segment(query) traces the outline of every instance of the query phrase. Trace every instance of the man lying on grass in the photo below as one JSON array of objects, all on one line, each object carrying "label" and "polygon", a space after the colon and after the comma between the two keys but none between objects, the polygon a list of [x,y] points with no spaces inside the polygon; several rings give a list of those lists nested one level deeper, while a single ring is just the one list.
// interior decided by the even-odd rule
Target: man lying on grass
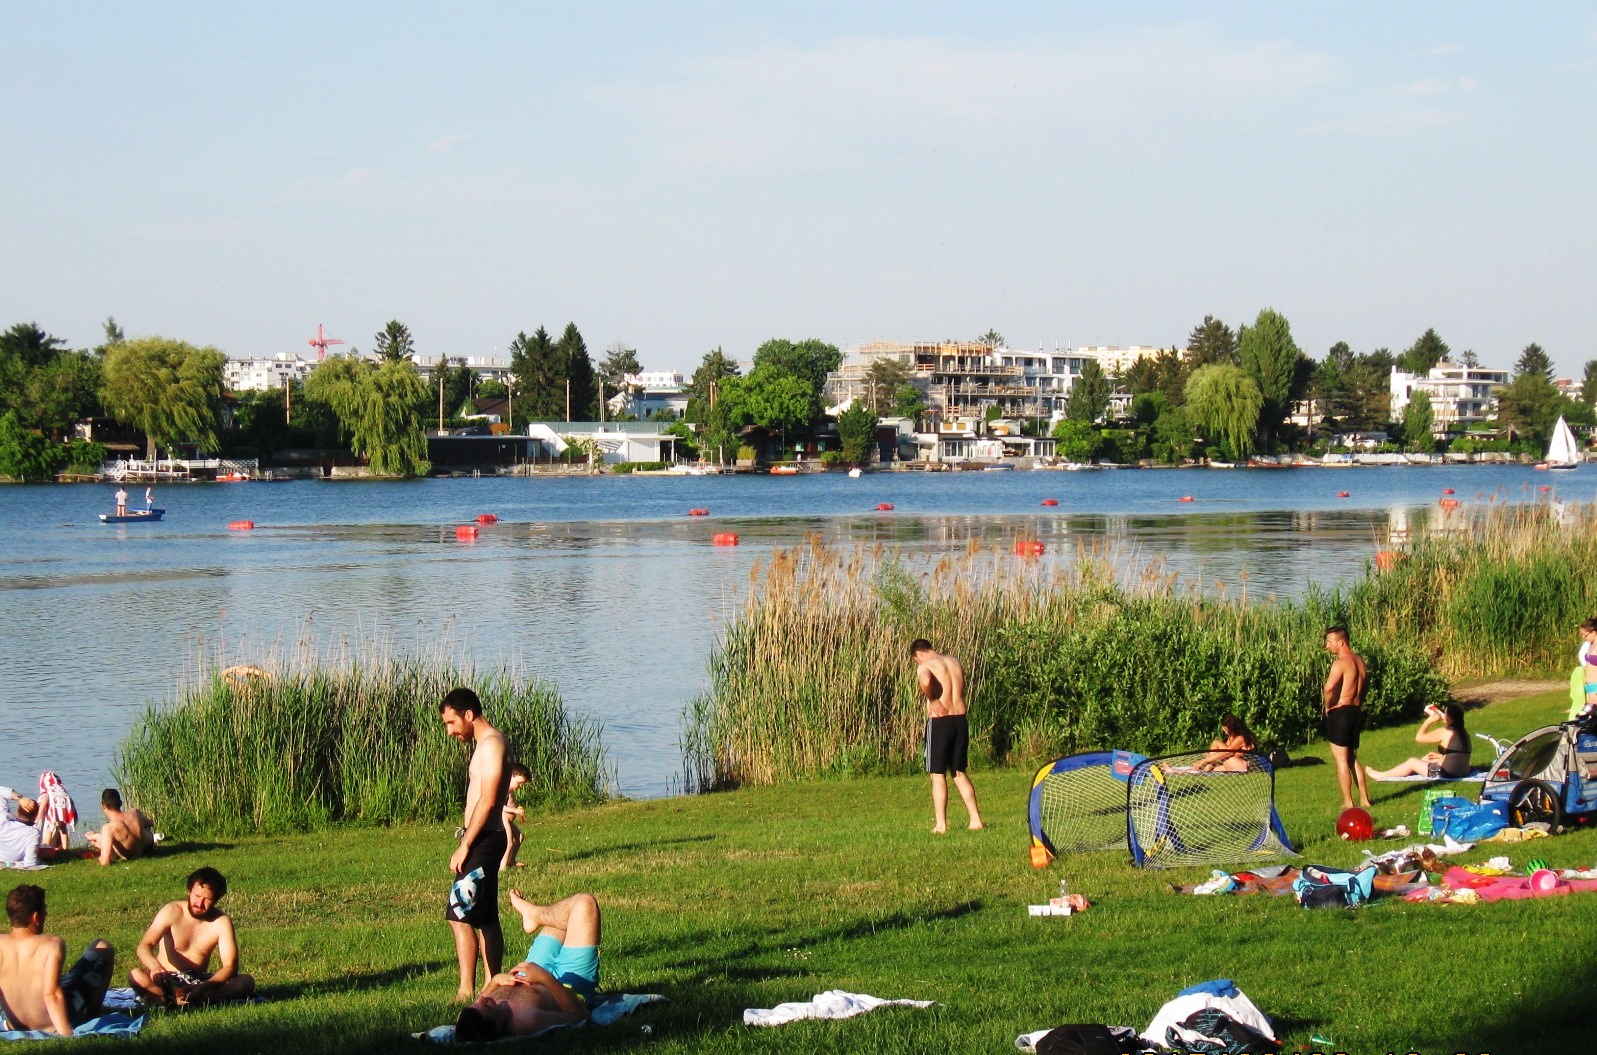
[{"label": "man lying on grass", "polygon": [[[216,906],[227,892],[227,882],[218,870],[206,865],[187,877],[187,899],[164,904],[136,948],[142,967],[130,971],[130,982],[144,996],[167,1005],[184,1006],[210,1002],[246,999],[255,992],[254,977],[239,973],[239,956],[232,919]],[[207,971],[213,952],[219,959],[216,971]]]},{"label": "man lying on grass", "polygon": [[508,1036],[531,1036],[557,1026],[578,1024],[587,1020],[591,1003],[596,999],[599,971],[600,910],[592,894],[579,893],[547,906],[536,905],[513,889],[509,896],[528,933],[537,932],[524,962],[491,978],[476,1001],[461,1011],[456,1023],[456,1041],[463,1043],[489,1041]]},{"label": "man lying on grass", "polygon": [[95,940],[66,974],[62,974],[66,944],[61,937],[43,934],[47,911],[44,889],[24,883],[11,890],[5,903],[11,930],[0,937],[0,1028],[44,1031],[64,1035],[99,1013],[113,972],[114,950],[105,940]]}]

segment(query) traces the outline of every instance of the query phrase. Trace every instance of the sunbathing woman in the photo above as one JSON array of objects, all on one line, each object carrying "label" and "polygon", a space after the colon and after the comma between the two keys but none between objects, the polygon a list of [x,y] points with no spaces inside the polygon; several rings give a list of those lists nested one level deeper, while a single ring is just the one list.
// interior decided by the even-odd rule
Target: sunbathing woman
[{"label": "sunbathing woman", "polygon": [[1210,752],[1193,767],[1199,771],[1247,772],[1249,767],[1243,753],[1256,751],[1257,747],[1255,738],[1244,721],[1235,715],[1228,715],[1221,719],[1222,738],[1212,742]]},{"label": "sunbathing woman", "polygon": [[[1439,750],[1426,753],[1423,757],[1409,759],[1385,772],[1365,767],[1370,779],[1383,780],[1407,776],[1422,776],[1434,779],[1442,777],[1457,778],[1470,774],[1471,741],[1465,726],[1463,711],[1457,704],[1447,703],[1440,708],[1428,707],[1426,715],[1415,735],[1416,742],[1437,744]],[[1444,724],[1433,728],[1438,721]]]}]

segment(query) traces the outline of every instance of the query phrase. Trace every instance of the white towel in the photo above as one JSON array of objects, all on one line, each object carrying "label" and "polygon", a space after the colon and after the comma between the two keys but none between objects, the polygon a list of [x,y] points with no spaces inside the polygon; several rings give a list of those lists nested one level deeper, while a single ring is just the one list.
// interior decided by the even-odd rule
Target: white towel
[{"label": "white towel", "polygon": [[816,994],[811,1001],[783,1003],[772,1009],[745,1009],[743,1023],[752,1026],[774,1026],[804,1019],[843,1019],[889,1005],[913,1006],[922,1008],[931,1006],[936,1002],[904,999],[884,999],[869,995],[849,993],[841,990],[832,990]]}]

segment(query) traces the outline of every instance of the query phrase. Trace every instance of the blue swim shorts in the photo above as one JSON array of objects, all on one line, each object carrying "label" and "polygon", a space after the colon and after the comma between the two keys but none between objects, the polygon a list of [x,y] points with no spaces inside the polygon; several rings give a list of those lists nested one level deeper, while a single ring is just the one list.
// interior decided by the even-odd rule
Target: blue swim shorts
[{"label": "blue swim shorts", "polygon": [[549,934],[540,934],[534,939],[525,960],[546,970],[562,984],[574,992],[591,1007],[597,995],[599,976],[599,950],[597,946],[575,947],[566,946]]}]

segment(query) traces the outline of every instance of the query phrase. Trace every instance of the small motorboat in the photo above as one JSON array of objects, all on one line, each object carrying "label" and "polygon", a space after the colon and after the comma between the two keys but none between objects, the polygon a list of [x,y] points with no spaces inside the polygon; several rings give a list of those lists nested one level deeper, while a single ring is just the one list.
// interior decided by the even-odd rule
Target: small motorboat
[{"label": "small motorboat", "polygon": [[799,471],[797,467],[789,465],[778,465],[770,468],[769,474],[774,475],[796,475]]},{"label": "small motorboat", "polygon": [[123,514],[99,514],[99,520],[104,523],[135,523],[155,521],[161,521],[165,510],[158,507],[146,510],[129,510]]},{"label": "small motorboat", "polygon": [[858,467],[854,467],[849,470],[847,475],[851,478],[857,479],[862,476],[862,470]]}]

